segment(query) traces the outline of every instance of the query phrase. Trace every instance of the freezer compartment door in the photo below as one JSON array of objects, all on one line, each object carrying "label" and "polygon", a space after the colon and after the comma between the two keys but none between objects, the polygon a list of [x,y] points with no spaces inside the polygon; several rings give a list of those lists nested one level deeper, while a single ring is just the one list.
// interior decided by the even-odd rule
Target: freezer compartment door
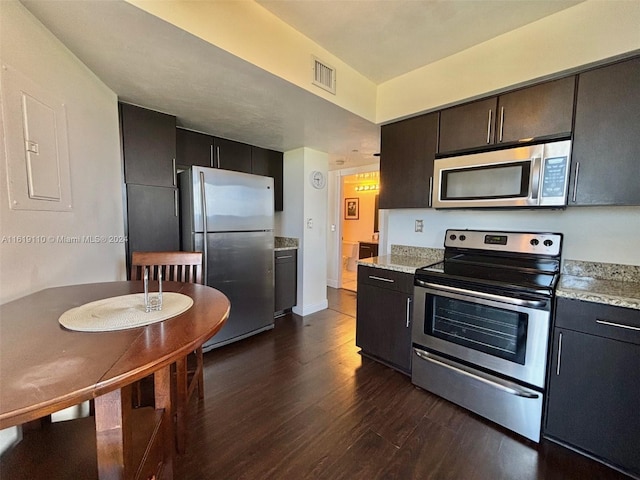
[{"label": "freezer compartment door", "polygon": [[[230,233],[207,233],[207,279],[206,284],[223,292],[231,302],[230,316],[221,330],[204,345],[205,351],[219,344],[229,343],[235,339],[240,339],[273,326],[274,318],[274,241],[272,232],[234,232]],[[195,234],[196,249],[202,251],[202,234]]]},{"label": "freezer compartment door", "polygon": [[[274,198],[273,178],[225,170],[202,167],[193,167],[191,174],[191,195],[193,199],[193,232],[204,232],[203,216],[205,208],[207,218],[206,227],[209,232],[243,231],[254,230],[273,230]],[[204,179],[204,190],[202,186],[202,179]]]}]

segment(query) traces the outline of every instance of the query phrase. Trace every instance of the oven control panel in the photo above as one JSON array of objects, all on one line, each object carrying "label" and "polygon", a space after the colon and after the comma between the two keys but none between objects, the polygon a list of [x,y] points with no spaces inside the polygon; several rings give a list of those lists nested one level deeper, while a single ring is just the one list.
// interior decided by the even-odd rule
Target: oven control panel
[{"label": "oven control panel", "polygon": [[447,230],[445,238],[445,247],[462,248],[519,253],[559,256],[561,251],[562,234],[556,233],[511,232],[470,230]]}]

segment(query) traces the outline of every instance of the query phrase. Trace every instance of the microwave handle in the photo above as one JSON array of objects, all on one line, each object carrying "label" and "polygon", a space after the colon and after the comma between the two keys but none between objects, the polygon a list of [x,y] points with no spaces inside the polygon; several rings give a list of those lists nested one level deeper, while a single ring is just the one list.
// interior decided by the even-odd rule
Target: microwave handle
[{"label": "microwave handle", "polygon": [[532,160],[532,176],[530,184],[531,186],[531,196],[532,200],[537,200],[539,195],[540,182],[540,178],[542,162],[542,158],[538,157],[534,157]]}]

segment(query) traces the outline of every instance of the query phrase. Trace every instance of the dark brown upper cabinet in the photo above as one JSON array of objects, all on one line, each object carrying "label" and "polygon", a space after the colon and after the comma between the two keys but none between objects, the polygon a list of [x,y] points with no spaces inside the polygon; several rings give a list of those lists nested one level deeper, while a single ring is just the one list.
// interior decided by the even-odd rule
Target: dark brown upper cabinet
[{"label": "dark brown upper cabinet", "polygon": [[575,85],[575,75],[527,87],[500,95],[449,108],[441,111],[439,145],[439,153],[479,149],[485,147],[518,143],[537,139],[570,137],[572,125]]},{"label": "dark brown upper cabinet", "polygon": [[251,173],[257,175],[273,177],[274,181],[274,211],[283,211],[283,154],[284,153],[253,146],[251,148]]},{"label": "dark brown upper cabinet", "polygon": [[123,103],[119,103],[125,180],[126,184],[135,184],[155,186],[176,187],[175,163],[176,153],[176,120],[174,116]]},{"label": "dark brown upper cabinet", "polygon": [[222,138],[214,137],[213,142],[213,167],[247,173],[251,173],[251,147],[250,145]]},{"label": "dark brown upper cabinet", "polygon": [[434,112],[387,125],[381,127],[380,183],[379,208],[383,209],[406,208],[429,208],[431,204],[433,165],[437,146],[438,128],[438,113]]},{"label": "dark brown upper cabinet", "polygon": [[569,196],[569,205],[640,205],[640,56],[632,59],[579,74]]},{"label": "dark brown upper cabinet", "polygon": [[213,167],[213,137],[205,134],[179,128],[176,131],[176,162],[178,166],[183,167],[198,166]]}]

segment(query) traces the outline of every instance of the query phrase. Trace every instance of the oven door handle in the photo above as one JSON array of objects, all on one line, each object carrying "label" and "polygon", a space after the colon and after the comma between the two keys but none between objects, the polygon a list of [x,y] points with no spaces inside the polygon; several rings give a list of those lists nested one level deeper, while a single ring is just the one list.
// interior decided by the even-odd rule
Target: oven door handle
[{"label": "oven door handle", "polygon": [[442,358],[433,356],[433,355],[415,348],[413,349],[417,356],[424,360],[455,371],[460,374],[467,376],[501,390],[516,396],[532,399],[538,398],[539,394],[522,389],[511,383],[494,377],[488,378],[488,376],[481,375],[480,372],[475,373],[461,366],[454,365]]},{"label": "oven door handle", "polygon": [[487,293],[470,290],[427,282],[415,279],[415,282],[420,286],[448,292],[466,295],[474,297],[527,307],[534,308],[541,308],[545,306],[547,302],[546,300],[527,300]]}]

